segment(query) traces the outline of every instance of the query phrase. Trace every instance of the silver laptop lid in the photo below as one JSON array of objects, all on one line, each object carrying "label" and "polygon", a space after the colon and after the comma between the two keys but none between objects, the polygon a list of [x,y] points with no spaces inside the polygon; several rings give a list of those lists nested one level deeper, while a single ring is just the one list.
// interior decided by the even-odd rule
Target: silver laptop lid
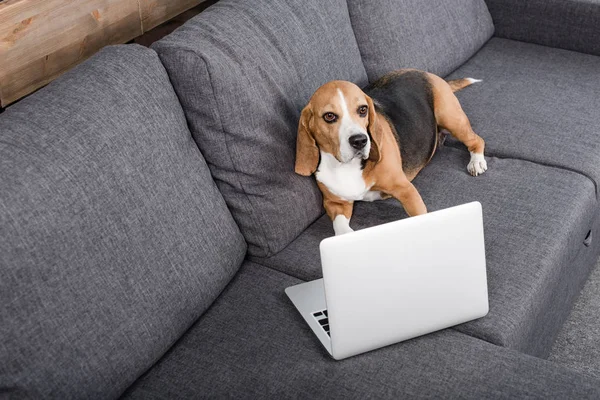
[{"label": "silver laptop lid", "polygon": [[320,246],[327,307],[329,311],[332,356],[337,360],[484,316],[488,311],[488,303],[485,254],[481,203],[475,202],[365,229],[348,234],[324,239]]}]

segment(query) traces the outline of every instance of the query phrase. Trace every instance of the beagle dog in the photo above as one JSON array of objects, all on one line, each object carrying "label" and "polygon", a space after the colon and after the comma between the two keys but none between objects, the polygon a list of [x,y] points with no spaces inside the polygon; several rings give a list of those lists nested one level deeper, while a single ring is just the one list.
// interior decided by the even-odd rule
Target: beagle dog
[{"label": "beagle dog", "polygon": [[333,224],[336,235],[353,231],[349,225],[354,201],[371,201],[393,197],[400,201],[409,217],[426,213],[427,209],[420,195],[411,182],[419,172],[433,157],[440,139],[440,129],[447,130],[467,147],[471,156],[466,170],[475,177],[488,169],[484,156],[484,140],[473,131],[470,123],[454,93],[478,81],[470,78],[447,81],[433,74],[412,69],[404,69],[387,74],[363,90],[349,81],[332,81],[323,85],[314,93],[306,107],[302,110],[298,128],[295,172],[306,177],[314,173],[323,197],[324,207]]}]

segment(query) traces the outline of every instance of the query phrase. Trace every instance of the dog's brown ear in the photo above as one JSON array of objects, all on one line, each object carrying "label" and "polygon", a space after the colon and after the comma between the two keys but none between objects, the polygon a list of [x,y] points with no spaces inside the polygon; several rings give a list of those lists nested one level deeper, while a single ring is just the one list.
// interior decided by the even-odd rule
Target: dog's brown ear
[{"label": "dog's brown ear", "polygon": [[296,152],[295,171],[298,174],[305,176],[309,176],[315,172],[318,166],[319,156],[319,151],[312,133],[309,126],[312,115],[312,110],[309,103],[302,111],[298,126]]},{"label": "dog's brown ear", "polygon": [[379,121],[378,118],[373,101],[369,96],[366,96],[368,105],[368,115],[369,121],[367,129],[371,139],[371,146],[369,156],[369,160],[376,162],[379,162],[381,159],[382,150],[383,132],[383,121]]}]

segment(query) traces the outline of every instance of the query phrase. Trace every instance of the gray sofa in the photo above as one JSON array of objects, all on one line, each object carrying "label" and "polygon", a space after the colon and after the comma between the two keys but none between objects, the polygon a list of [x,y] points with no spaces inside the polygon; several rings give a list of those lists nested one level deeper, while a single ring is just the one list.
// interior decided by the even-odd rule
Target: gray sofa
[{"label": "gray sofa", "polygon": [[[600,52],[598,48],[600,3],[579,0],[518,2],[511,0],[356,0],[254,1],[222,0],[149,49],[135,45],[111,46],[38,92],[5,110],[0,122],[0,397],[13,398],[492,398],[600,398],[600,380],[547,360],[553,343],[598,258],[600,155]],[[425,69],[446,77],[473,77],[485,80],[458,94],[475,130],[487,141],[488,172],[474,179],[466,171],[468,151],[449,139],[414,182],[430,211],[476,200],[483,204],[491,312],[484,318],[339,362],[329,357],[284,295],[284,287],[321,276],[318,241],[333,234],[313,178],[293,174],[296,128],[300,110],[317,87],[332,79],[347,79],[363,86],[387,71],[402,67]],[[352,226],[360,228],[407,217],[398,201],[356,204]]]}]

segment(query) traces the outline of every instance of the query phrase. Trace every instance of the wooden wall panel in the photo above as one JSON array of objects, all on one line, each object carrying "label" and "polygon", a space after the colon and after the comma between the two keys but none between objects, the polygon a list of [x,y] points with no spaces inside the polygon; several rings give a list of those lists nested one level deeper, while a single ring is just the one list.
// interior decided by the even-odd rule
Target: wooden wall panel
[{"label": "wooden wall panel", "polygon": [[84,60],[106,45],[128,42],[153,27],[202,2],[201,0],[9,0],[0,2],[0,106],[5,106],[43,86],[61,74]]},{"label": "wooden wall panel", "polygon": [[165,21],[170,19],[195,6],[203,2],[203,0],[181,0],[177,1],[169,0],[141,0],[141,16],[144,33]]}]

